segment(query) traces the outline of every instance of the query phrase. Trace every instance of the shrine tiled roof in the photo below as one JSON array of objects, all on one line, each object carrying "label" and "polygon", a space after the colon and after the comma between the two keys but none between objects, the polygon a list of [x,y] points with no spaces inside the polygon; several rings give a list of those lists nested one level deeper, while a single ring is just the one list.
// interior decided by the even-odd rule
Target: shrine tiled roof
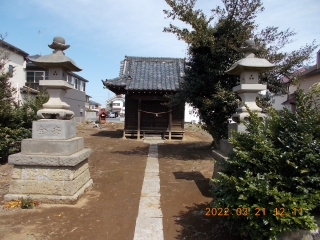
[{"label": "shrine tiled roof", "polygon": [[127,55],[122,63],[121,61],[119,77],[112,79],[104,81],[103,82],[104,85],[111,90],[118,89],[127,90],[136,90],[169,91],[176,91],[179,89],[179,85],[182,80],[184,76],[184,68],[185,60],[178,58],[167,58],[145,57],[129,57]]}]

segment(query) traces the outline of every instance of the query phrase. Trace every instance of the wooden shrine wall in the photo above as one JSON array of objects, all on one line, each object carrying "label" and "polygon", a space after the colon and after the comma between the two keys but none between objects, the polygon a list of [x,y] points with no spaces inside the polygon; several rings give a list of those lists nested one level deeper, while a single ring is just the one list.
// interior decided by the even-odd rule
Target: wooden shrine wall
[{"label": "wooden shrine wall", "polygon": [[134,130],[137,129],[138,123],[138,100],[136,99],[127,99],[126,97],[125,102],[125,129],[130,129]]},{"label": "wooden shrine wall", "polygon": [[[162,103],[166,103],[164,101],[152,100],[142,100],[141,103],[141,130],[149,130],[153,129],[162,130],[167,130],[169,125],[169,112],[168,114],[169,108],[166,106],[162,105]],[[155,114],[153,113],[161,113],[159,114]]]},{"label": "wooden shrine wall", "polygon": [[[170,117],[169,108],[161,103],[166,103],[166,98],[158,94],[154,93],[152,94],[143,94],[137,95],[130,94],[126,95],[125,106],[125,129],[136,130],[138,129],[138,119],[139,99],[140,97],[140,110],[141,108],[140,117],[140,130],[162,130],[166,131],[169,130],[169,121]],[[184,129],[184,105],[180,106],[177,106],[172,109],[172,130],[179,130]],[[153,113],[162,113],[157,115]]]},{"label": "wooden shrine wall", "polygon": [[184,129],[184,114],[185,106],[183,105],[179,105],[181,106],[176,106],[172,108],[172,130],[179,130]]}]

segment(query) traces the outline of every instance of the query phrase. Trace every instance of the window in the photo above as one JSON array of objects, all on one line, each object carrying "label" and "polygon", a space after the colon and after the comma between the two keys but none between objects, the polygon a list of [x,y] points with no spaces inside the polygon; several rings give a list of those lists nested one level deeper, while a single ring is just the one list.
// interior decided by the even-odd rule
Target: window
[{"label": "window", "polygon": [[85,82],[81,81],[80,89],[81,91],[85,91]]},{"label": "window", "polygon": [[113,106],[120,106],[120,103],[113,103]]},{"label": "window", "polygon": [[11,65],[9,65],[9,77],[13,77],[13,68],[15,68]]},{"label": "window", "polygon": [[78,79],[74,78],[75,83],[74,81],[75,90],[76,89],[78,89]]},{"label": "window", "polygon": [[28,71],[27,74],[27,82],[35,83],[39,83],[39,80],[43,80],[46,79],[45,73],[44,71],[42,72],[32,72]]},{"label": "window", "polygon": [[72,76],[71,75],[67,75],[67,82],[71,84],[72,84]]}]

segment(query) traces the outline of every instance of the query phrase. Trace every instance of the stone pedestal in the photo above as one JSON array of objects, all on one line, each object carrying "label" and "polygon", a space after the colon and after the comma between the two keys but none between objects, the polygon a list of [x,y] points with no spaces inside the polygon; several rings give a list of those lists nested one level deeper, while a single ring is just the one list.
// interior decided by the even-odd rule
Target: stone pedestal
[{"label": "stone pedestal", "polygon": [[76,137],[76,125],[74,121],[70,120],[45,119],[33,122],[33,126],[32,139],[23,139],[21,145],[21,153],[14,154],[9,156],[9,163],[14,165],[12,177],[9,192],[5,197],[5,201],[14,200],[21,197],[25,198],[30,197],[35,200],[45,203],[61,203],[74,204],[85,190],[92,185],[92,181],[89,170],[88,158],[91,154],[91,149],[84,148],[84,141],[82,137]]}]

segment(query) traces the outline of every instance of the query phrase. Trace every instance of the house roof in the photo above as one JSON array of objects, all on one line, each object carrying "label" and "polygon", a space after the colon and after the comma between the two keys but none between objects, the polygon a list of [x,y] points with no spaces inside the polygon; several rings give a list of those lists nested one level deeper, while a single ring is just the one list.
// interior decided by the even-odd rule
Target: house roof
[{"label": "house roof", "polygon": [[114,96],[113,97],[108,99],[106,102],[108,104],[116,100],[117,99],[123,99],[124,102],[125,98],[121,95],[116,95]]},{"label": "house roof", "polygon": [[317,65],[315,65],[308,68],[308,69],[306,68],[301,75],[301,77],[307,77],[315,74],[320,73],[320,68],[317,68]]},{"label": "house roof", "polygon": [[120,69],[119,77],[109,80],[103,81],[103,84],[109,89],[117,94],[124,93],[129,90],[136,90],[169,91],[177,91],[179,88],[179,83],[183,80],[184,74],[184,64],[185,60],[178,58],[168,58],[146,57],[133,57],[125,56],[125,60],[121,62]]},{"label": "house roof", "polygon": [[[38,54],[35,55],[29,56],[28,57],[29,62],[28,60],[27,64],[27,70],[34,70],[43,69],[41,70],[45,71],[47,70],[43,68],[38,66],[31,62],[31,60],[39,59],[38,58],[42,56]],[[89,82],[88,80],[78,75],[73,72],[68,71],[70,72],[67,73],[74,77],[85,82]]]},{"label": "house roof", "polygon": [[295,104],[296,100],[296,96],[295,93],[294,93],[290,95],[287,101],[283,102],[282,105],[293,104]]},{"label": "house roof", "polygon": [[9,50],[13,52],[15,52],[20,55],[24,57],[27,57],[29,54],[22,50],[3,40],[0,40],[0,46]]},{"label": "house roof", "polygon": [[70,75],[79,79],[85,82],[90,82],[86,79],[85,79],[82,77],[72,72],[68,72],[69,75],[70,73]]},{"label": "house roof", "polygon": [[89,100],[89,105],[101,105],[101,104],[91,100]]}]

